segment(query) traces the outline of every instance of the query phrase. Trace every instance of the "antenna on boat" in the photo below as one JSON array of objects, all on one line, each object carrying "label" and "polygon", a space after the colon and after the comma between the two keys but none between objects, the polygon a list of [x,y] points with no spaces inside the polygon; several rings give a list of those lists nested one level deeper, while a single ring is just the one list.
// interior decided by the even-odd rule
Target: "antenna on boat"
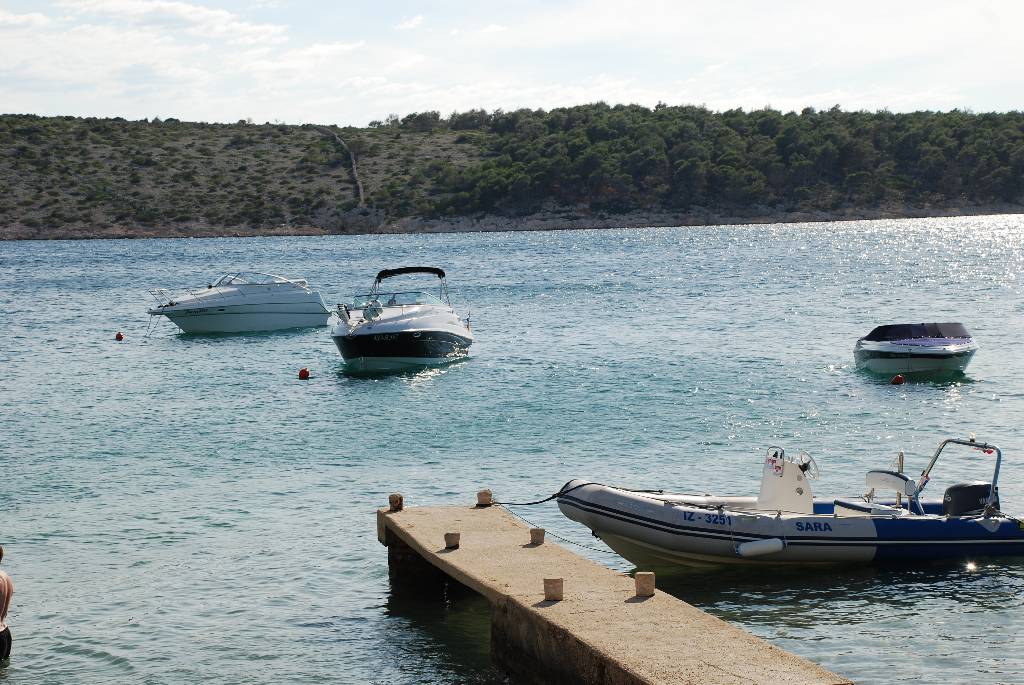
[{"label": "antenna on boat", "polygon": [[[904,463],[905,457],[903,449],[901,448],[898,453],[897,458],[897,473],[904,474]],[[896,504],[897,508],[902,508],[902,494],[898,490],[896,493]]]}]

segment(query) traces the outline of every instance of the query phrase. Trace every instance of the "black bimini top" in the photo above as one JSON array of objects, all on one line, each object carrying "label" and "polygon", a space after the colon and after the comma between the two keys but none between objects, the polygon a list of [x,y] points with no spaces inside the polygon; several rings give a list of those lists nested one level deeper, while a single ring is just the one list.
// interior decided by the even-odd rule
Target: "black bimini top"
[{"label": "black bimini top", "polygon": [[970,338],[971,336],[962,323],[952,322],[948,323],[933,323],[899,324],[878,326],[862,339],[869,341],[882,341],[903,340],[921,338]]},{"label": "black bimini top", "polygon": [[401,267],[393,269],[385,269],[379,272],[376,277],[376,282],[378,283],[385,279],[409,273],[428,273],[436,275],[440,279],[445,278],[445,273],[442,269],[433,267]]}]

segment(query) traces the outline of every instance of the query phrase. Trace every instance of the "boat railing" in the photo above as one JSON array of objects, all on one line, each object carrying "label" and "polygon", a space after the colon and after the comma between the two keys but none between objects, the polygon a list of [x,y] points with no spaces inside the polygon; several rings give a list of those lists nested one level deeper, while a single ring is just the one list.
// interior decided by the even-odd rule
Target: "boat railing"
[{"label": "boat railing", "polygon": [[[213,290],[217,290],[223,287],[211,284],[204,288],[182,287],[173,289],[165,288],[149,289],[148,291],[159,307],[186,297],[198,298]],[[242,289],[235,288],[232,294],[247,298],[247,293]]]},{"label": "boat railing", "polygon": [[156,288],[148,291],[155,301],[158,306],[163,306],[187,296],[195,297],[196,293],[191,288],[177,288],[173,289],[167,288]]},{"label": "boat railing", "polygon": [[[424,290],[408,291],[380,292],[354,295],[352,309],[361,309],[375,301],[379,302],[383,307],[391,307],[446,304],[445,302],[436,296]],[[428,297],[434,301],[422,302],[400,302],[396,301],[392,302],[397,297],[404,295],[423,295]]]},{"label": "boat railing", "polygon": [[[437,298],[451,307],[451,302],[449,290],[442,271],[438,275],[440,280]],[[402,294],[401,292],[390,292],[382,293],[380,289],[381,283],[380,274],[378,274],[378,278],[374,281],[369,294],[362,296],[377,299],[383,295]],[[423,268],[418,267],[411,270],[415,272],[422,271]],[[404,291],[407,292],[428,292],[425,290],[421,289],[414,291]],[[432,273],[440,270],[431,269],[427,269]]]},{"label": "boat railing", "polygon": [[914,498],[920,503],[920,494],[930,479],[930,475],[932,470],[946,446],[952,444],[966,446],[990,454],[995,453],[995,464],[986,506],[992,506],[997,500],[997,488],[1002,456],[1001,449],[997,446],[989,443],[977,442],[972,434],[968,439],[949,438],[942,441],[939,445],[930,461],[922,473],[917,485],[917,494]]}]

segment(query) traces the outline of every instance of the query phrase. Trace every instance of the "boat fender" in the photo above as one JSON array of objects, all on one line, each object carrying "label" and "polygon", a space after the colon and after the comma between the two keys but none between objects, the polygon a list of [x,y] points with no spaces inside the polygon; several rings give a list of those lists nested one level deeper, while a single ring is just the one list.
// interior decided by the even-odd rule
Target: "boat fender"
[{"label": "boat fender", "polygon": [[785,542],[780,538],[770,538],[742,543],[736,546],[736,555],[743,557],[754,557],[781,552],[785,547]]}]

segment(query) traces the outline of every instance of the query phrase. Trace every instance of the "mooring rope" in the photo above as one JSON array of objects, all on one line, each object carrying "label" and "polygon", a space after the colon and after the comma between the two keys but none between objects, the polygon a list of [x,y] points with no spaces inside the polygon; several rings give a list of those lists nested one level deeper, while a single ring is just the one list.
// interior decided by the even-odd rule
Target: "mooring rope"
[{"label": "mooring rope", "polygon": [[[564,487],[557,492],[545,498],[529,502],[502,502],[493,500],[492,504],[499,506],[509,513],[535,528],[541,528],[534,523],[509,508],[510,507],[521,507],[538,505],[548,502],[588,485],[596,485],[602,487],[608,487],[629,492],[655,494],[664,494],[663,490],[632,489],[628,488],[608,486],[599,483],[585,482],[566,489]],[[546,530],[546,534],[561,541],[592,551],[600,553],[608,553],[610,549],[601,549],[572,540]]]},{"label": "mooring rope", "polygon": [[[602,549],[590,546],[564,537],[545,529],[545,534],[564,542],[586,549],[596,552],[603,553],[607,553],[612,550],[606,549]],[[506,506],[499,503],[494,504],[501,506],[504,510],[523,521],[534,528],[541,528],[537,525],[524,517],[509,509]]]},{"label": "mooring rope", "polygon": [[603,484],[591,482],[584,482],[567,489],[561,489],[557,492],[543,499],[530,502],[502,502],[495,500],[491,503],[505,507],[510,506],[532,506],[542,504],[567,494],[579,488],[589,485],[595,485],[601,487],[606,487],[629,492],[655,494],[664,494],[664,490],[644,489],[635,489],[613,486],[608,486]]}]

